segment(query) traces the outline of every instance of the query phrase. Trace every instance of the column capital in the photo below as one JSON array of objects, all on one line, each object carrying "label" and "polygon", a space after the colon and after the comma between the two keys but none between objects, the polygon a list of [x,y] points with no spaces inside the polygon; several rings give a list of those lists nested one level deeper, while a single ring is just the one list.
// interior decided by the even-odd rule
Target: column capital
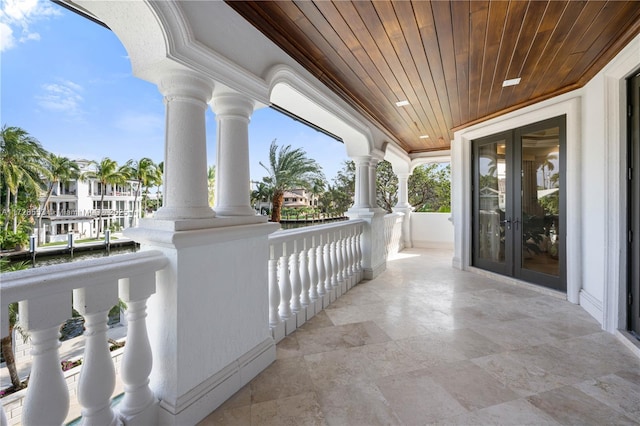
[{"label": "column capital", "polygon": [[214,83],[206,78],[196,73],[188,71],[174,71],[163,76],[158,83],[158,89],[165,98],[188,98],[197,100],[202,102],[206,105],[211,99],[214,87]]},{"label": "column capital", "polygon": [[254,110],[255,104],[254,100],[240,93],[231,93],[228,92],[220,94],[215,94],[212,99],[211,106],[214,113],[219,116],[240,116],[248,119],[252,114]]},{"label": "column capital", "polygon": [[366,165],[366,166],[370,165],[372,157],[370,156],[354,156],[350,158],[354,161],[354,163],[357,165]]}]

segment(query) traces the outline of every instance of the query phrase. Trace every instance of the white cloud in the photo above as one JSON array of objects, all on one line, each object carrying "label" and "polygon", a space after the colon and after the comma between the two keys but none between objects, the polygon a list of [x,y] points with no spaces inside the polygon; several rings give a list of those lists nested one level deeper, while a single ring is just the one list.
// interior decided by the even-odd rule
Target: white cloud
[{"label": "white cloud", "polygon": [[61,16],[60,10],[50,2],[45,0],[3,0],[0,5],[0,52],[8,50],[14,47],[19,43],[40,40],[40,34],[30,29],[30,26],[38,21],[52,17]]},{"label": "white cloud", "polygon": [[44,93],[36,97],[38,105],[47,110],[64,113],[70,116],[75,117],[79,116],[83,113],[81,105],[84,100],[81,94],[83,90],[82,86],[70,81],[61,80],[57,83],[50,83],[42,86]]}]

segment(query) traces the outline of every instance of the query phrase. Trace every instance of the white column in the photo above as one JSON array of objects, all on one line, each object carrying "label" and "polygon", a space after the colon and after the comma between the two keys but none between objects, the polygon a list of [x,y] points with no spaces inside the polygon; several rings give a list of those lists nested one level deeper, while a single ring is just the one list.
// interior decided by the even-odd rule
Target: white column
[{"label": "white column", "polygon": [[356,166],[355,181],[355,199],[353,208],[359,209],[360,208],[370,208],[371,206],[370,202],[369,175],[370,161],[371,157],[367,156],[353,157]]},{"label": "white column", "polygon": [[412,248],[411,229],[411,214],[414,209],[408,201],[408,179],[411,174],[406,172],[396,172],[396,176],[398,177],[398,203],[393,209],[394,212],[400,212],[405,214],[402,224],[402,240],[404,248]]},{"label": "white column", "polygon": [[213,90],[213,84],[192,73],[180,72],[166,76],[160,80],[159,88],[164,97],[166,108],[165,160],[164,169],[164,186],[165,190],[162,207],[155,213],[154,218],[163,220],[196,219],[204,219],[216,217],[214,211],[208,206],[205,111]]},{"label": "white column", "polygon": [[221,216],[255,216],[255,212],[250,203],[250,176],[248,126],[254,107],[254,101],[238,93],[226,93],[214,96],[212,107],[216,115],[217,125],[217,155],[216,178],[216,199],[215,212]]},{"label": "white column", "polygon": [[369,197],[370,205],[374,209],[378,207],[377,202],[377,186],[376,181],[377,169],[377,165],[379,162],[379,160],[375,158],[372,158],[369,165],[369,189],[370,193]]}]

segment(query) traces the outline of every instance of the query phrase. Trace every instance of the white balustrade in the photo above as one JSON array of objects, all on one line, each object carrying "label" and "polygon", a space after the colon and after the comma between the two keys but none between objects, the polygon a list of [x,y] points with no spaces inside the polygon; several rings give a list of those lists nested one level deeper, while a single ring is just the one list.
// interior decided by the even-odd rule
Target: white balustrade
[{"label": "white balustrade", "polygon": [[362,277],[361,270],[362,252],[359,245],[365,222],[361,220],[351,220],[343,222],[279,231],[269,236],[270,248],[270,259],[268,263],[269,291],[269,322],[274,338],[279,341],[332,302],[341,294],[360,281]]},{"label": "white balustrade", "polygon": [[[62,424],[67,416],[69,408],[69,392],[61,369],[59,353],[59,328],[71,315],[72,292],[74,307],[85,316],[85,348],[77,392],[78,400],[82,406],[83,424],[111,424],[134,423],[144,416],[151,422],[158,402],[148,386],[152,362],[152,356],[146,330],[146,300],[155,290],[155,272],[165,267],[167,259],[160,251],[146,251],[91,260],[50,266],[3,274],[0,295],[2,302],[2,330],[8,330],[7,306],[18,301],[20,325],[30,334],[32,343],[32,362],[30,380],[23,406],[21,425]],[[114,366],[109,351],[106,331],[108,311],[118,303],[118,296],[128,303],[129,332],[124,352],[122,378],[125,385],[125,395],[119,407],[111,408],[110,404],[115,382]]]}]

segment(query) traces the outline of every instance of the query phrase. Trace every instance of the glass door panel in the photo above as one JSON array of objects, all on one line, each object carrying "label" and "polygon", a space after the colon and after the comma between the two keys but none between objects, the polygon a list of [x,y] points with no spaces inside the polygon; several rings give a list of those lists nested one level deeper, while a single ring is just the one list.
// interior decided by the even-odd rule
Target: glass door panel
[{"label": "glass door panel", "polygon": [[506,272],[507,265],[511,260],[511,243],[506,234],[510,229],[510,223],[507,218],[507,187],[511,185],[508,180],[506,154],[508,139],[497,136],[475,143],[474,168],[474,217],[474,264],[483,268],[502,273]]},{"label": "glass door panel", "polygon": [[558,237],[561,233],[559,218],[560,214],[560,164],[559,127],[552,127],[522,135],[520,139],[522,152],[521,159],[521,184],[522,196],[520,209],[521,231],[520,236],[522,244],[521,257],[521,268],[558,277],[560,276],[559,246],[560,242]]}]

